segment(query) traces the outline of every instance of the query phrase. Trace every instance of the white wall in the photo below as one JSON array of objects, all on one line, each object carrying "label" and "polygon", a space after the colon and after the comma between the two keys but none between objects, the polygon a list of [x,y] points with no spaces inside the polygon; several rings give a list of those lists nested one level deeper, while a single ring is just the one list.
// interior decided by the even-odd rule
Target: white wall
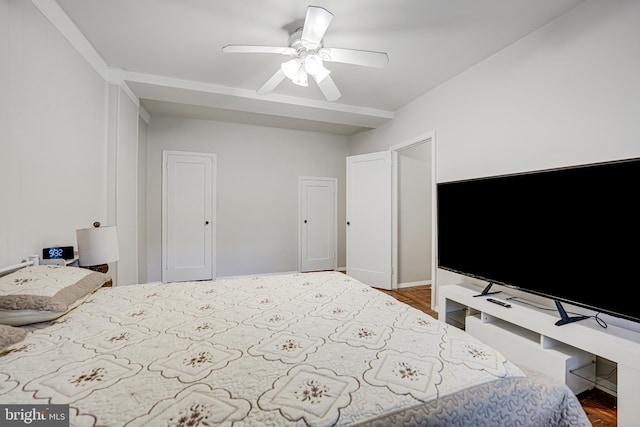
[{"label": "white wall", "polygon": [[344,210],[345,198],[345,158],[348,154],[348,139],[343,136],[213,121],[152,116],[148,131],[147,178],[147,253],[149,281],[161,281],[161,176],[162,150],[209,152],[217,154],[216,277],[265,273],[297,271],[298,238],[297,234],[298,176],[338,177],[339,220],[338,265],[345,266]]},{"label": "white wall", "polygon": [[[640,1],[598,1],[586,2],[560,18],[417,99],[397,112],[394,121],[376,130],[353,136],[351,146],[353,154],[377,151],[432,129],[437,133],[436,158],[437,182],[640,156]],[[436,282],[438,286],[456,279],[439,271]],[[594,276],[594,284],[603,281]]]},{"label": "white wall", "polygon": [[18,150],[15,143],[10,144],[10,113],[11,109],[10,96],[11,83],[9,79],[11,72],[10,64],[14,61],[10,55],[12,47],[10,33],[10,0],[0,0],[0,58],[4,58],[0,62],[0,151],[0,206],[0,265],[4,266],[21,260],[22,254],[12,255],[14,251],[12,247],[16,242],[16,236],[9,236],[10,216],[8,207],[11,200],[16,201],[17,194],[13,188],[13,183],[7,179],[10,170],[11,159]]},{"label": "white wall", "polygon": [[94,220],[105,221],[107,208],[106,185],[107,150],[106,146],[107,84],[29,1],[13,0],[0,0],[0,131],[0,265],[4,266],[18,262],[30,254],[41,254],[42,248],[53,245],[76,245],[75,229],[90,226]]},{"label": "white wall", "polygon": [[113,207],[109,215],[109,225],[117,225],[119,249],[119,259],[115,267],[117,272],[115,285],[130,285],[138,283],[138,218],[137,214],[138,198],[137,190],[138,168],[138,125],[139,119],[138,110],[139,106],[137,98],[132,97],[119,85],[110,85],[110,113],[109,148],[112,152],[110,157],[114,162],[110,164],[109,184],[113,191],[108,193],[111,199],[108,204]]},{"label": "white wall", "polygon": [[638,112],[640,108],[640,25],[640,1],[599,1],[587,2],[545,27],[445,83],[396,112],[396,119],[378,129],[352,137],[352,154],[378,151],[420,133],[435,129],[437,133],[437,181],[442,181],[638,156],[640,152]]}]

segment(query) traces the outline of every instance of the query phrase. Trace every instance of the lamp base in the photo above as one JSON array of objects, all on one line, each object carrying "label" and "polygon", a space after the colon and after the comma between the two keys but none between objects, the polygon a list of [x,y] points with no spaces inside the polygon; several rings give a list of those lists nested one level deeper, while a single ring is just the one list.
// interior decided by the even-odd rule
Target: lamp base
[{"label": "lamp base", "polygon": [[100,264],[102,265],[88,266],[82,266],[82,268],[85,268],[94,271],[102,273],[107,273],[108,269],[109,269],[108,264]]}]

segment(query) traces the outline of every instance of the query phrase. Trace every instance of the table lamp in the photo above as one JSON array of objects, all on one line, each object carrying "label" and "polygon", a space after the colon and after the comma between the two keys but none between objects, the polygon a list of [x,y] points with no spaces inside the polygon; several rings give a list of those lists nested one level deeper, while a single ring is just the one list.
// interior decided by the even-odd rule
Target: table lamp
[{"label": "table lamp", "polygon": [[91,270],[105,273],[109,270],[107,263],[117,261],[119,257],[117,235],[117,231],[115,226],[109,226],[101,227],[100,222],[94,222],[93,227],[80,229],[76,230],[77,241],[80,267],[87,268]]}]

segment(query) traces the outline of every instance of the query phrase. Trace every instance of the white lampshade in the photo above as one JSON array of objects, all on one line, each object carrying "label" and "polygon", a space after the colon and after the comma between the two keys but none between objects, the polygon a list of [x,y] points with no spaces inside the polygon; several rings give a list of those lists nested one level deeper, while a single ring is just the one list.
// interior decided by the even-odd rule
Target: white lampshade
[{"label": "white lampshade", "polygon": [[293,80],[297,78],[300,68],[302,64],[298,58],[294,58],[281,64],[281,69],[290,80]]},{"label": "white lampshade", "polygon": [[92,266],[110,263],[119,260],[117,231],[115,226],[99,227],[94,227],[81,229],[77,229],[76,232],[80,266]]},{"label": "white lampshade", "polygon": [[304,63],[306,71],[310,74],[313,75],[318,83],[320,82],[330,74],[330,72],[325,66],[324,68],[323,62],[319,55],[313,54],[314,55],[309,55],[305,58]]},{"label": "white lampshade", "polygon": [[308,82],[307,75],[306,71],[301,67],[301,68],[298,74],[297,78],[292,80],[293,83],[299,86],[303,86],[304,87],[308,86]]},{"label": "white lampshade", "polygon": [[308,86],[307,74],[303,66],[303,62],[298,58],[294,58],[281,64],[281,68],[285,75],[295,84],[301,86]]}]

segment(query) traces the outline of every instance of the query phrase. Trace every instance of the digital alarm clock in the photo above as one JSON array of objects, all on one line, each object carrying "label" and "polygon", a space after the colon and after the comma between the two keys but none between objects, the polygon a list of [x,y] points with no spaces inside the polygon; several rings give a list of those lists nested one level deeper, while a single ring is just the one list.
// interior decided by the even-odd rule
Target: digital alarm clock
[{"label": "digital alarm clock", "polygon": [[43,248],[43,259],[74,259],[74,250],[73,246],[64,246],[62,247],[57,247]]}]

